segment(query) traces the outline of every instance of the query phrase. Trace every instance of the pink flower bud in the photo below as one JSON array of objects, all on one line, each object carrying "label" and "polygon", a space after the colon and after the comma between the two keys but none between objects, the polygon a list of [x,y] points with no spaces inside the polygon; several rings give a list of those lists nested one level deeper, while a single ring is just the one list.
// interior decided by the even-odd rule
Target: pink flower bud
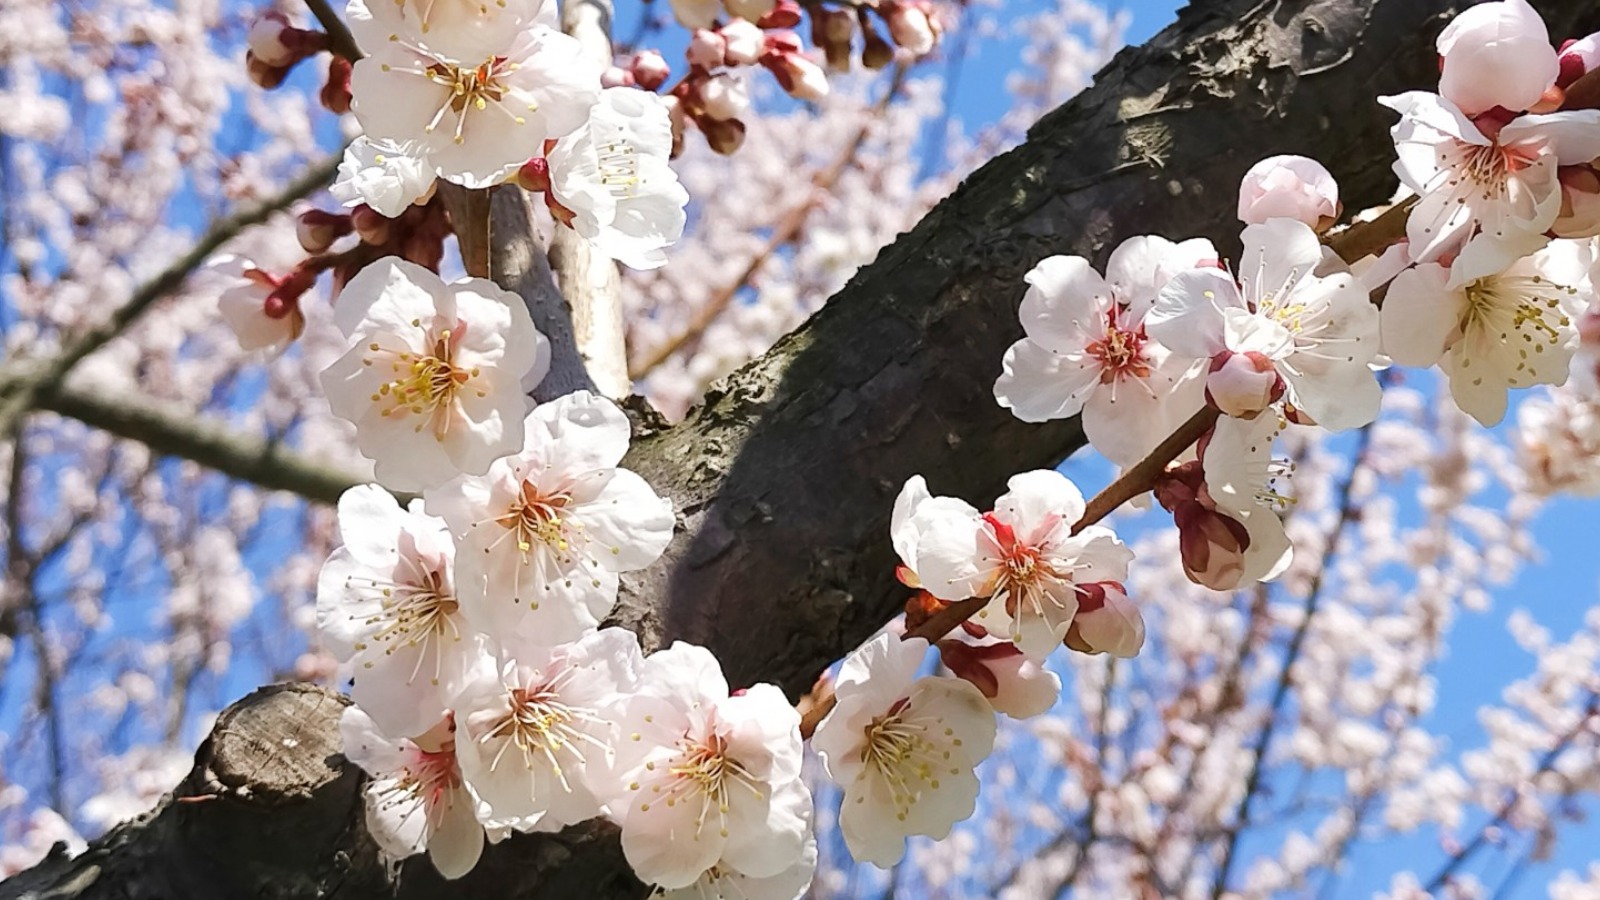
[{"label": "pink flower bud", "polygon": [[941,28],[930,4],[922,0],[893,0],[878,7],[885,20],[895,43],[917,56],[922,56],[932,51],[937,43]]},{"label": "pink flower bud", "polygon": [[372,245],[382,245],[388,241],[391,228],[391,221],[364,204],[354,208],[350,214],[353,230],[363,242]]},{"label": "pink flower bud", "polygon": [[1242,180],[1237,215],[1244,224],[1260,224],[1271,218],[1293,218],[1315,228],[1330,226],[1339,214],[1338,186],[1332,175],[1318,162],[1302,156],[1285,155],[1266,158],[1252,166]]},{"label": "pink flower bud", "polygon": [[749,20],[737,17],[721,28],[719,32],[725,42],[725,62],[730,65],[754,65],[759,59],[765,45],[765,36],[761,29]]},{"label": "pink flower bud", "polygon": [[352,96],[350,85],[352,65],[348,59],[335,55],[330,57],[330,61],[327,79],[319,95],[319,99],[324,108],[339,116],[350,112]]},{"label": "pink flower bud", "polygon": [[776,5],[776,0],[724,0],[723,4],[730,15],[736,17],[753,22],[761,19],[773,11]]},{"label": "pink flower bud", "polygon": [[314,255],[324,253],[340,238],[350,233],[352,229],[351,218],[348,214],[332,213],[318,209],[311,209],[301,214],[297,220],[297,237],[302,247],[306,252]]},{"label": "pink flower bud", "polygon": [[691,65],[710,69],[725,65],[726,42],[721,34],[705,29],[697,29],[693,34],[686,50],[686,58]]},{"label": "pink flower bud", "polygon": [[1514,112],[1524,111],[1537,102],[1559,74],[1559,64],[1545,24],[1537,12],[1523,0],[1506,0],[1470,6],[1450,22],[1437,39],[1436,46],[1442,59],[1439,92],[1471,117],[1498,106]]},{"label": "pink flower bud", "polygon": [[1207,401],[1225,414],[1236,418],[1251,419],[1283,396],[1285,386],[1272,361],[1263,354],[1253,351],[1239,353],[1223,351],[1212,358],[1205,391]]},{"label": "pink flower bud", "polygon": [[518,170],[515,177],[519,186],[530,192],[541,192],[548,191],[550,187],[550,177],[548,160],[543,157],[535,157],[522,165]]},{"label": "pink flower bud", "polygon": [[1068,647],[1089,653],[1105,653],[1122,658],[1131,658],[1137,655],[1145,641],[1145,626],[1137,606],[1128,598],[1122,585],[1117,582],[1102,582],[1079,586],[1080,605],[1066,640]]},{"label": "pink flower bud", "polygon": [[636,54],[631,61],[629,67],[635,84],[646,91],[654,91],[660,88],[671,75],[671,67],[658,51],[646,50]]},{"label": "pink flower bud", "polygon": [[750,99],[746,79],[727,72],[723,72],[711,77],[699,86],[702,110],[712,119],[721,121],[740,117],[750,109]]},{"label": "pink flower bud", "polygon": [[793,28],[799,24],[802,20],[800,5],[794,0],[779,0],[770,11],[755,20],[757,25],[764,29],[782,29]]},{"label": "pink flower bud", "polygon": [[816,102],[828,95],[829,89],[827,78],[822,69],[809,59],[797,52],[773,51],[772,36],[769,36],[769,50],[761,59],[761,64],[772,72],[783,89],[795,98]]},{"label": "pink flower bud", "polygon": [[286,17],[281,12],[269,11],[256,20],[252,25],[247,36],[247,50],[264,64],[273,67],[287,67],[297,61],[295,52],[289,44],[288,35],[293,29]]},{"label": "pink flower bud", "polygon": [[710,148],[721,155],[730,155],[738,150],[745,138],[746,128],[741,120],[734,118],[720,121],[709,119],[703,119],[698,122]]},{"label": "pink flower bud", "polygon": [[1562,88],[1568,87],[1584,75],[1600,66],[1600,32],[1564,44],[1559,54],[1558,63],[1559,69],[1555,84]]},{"label": "pink flower bud", "polygon": [[1559,167],[1558,172],[1562,193],[1560,213],[1552,226],[1555,235],[1562,238],[1584,238],[1600,235],[1600,174],[1591,166],[1585,165]]},{"label": "pink flower bud", "polygon": [[634,75],[630,70],[615,66],[610,66],[602,73],[600,85],[604,88],[627,87],[637,86]]},{"label": "pink flower bud", "polygon": [[1180,504],[1174,511],[1174,519],[1179,531],[1181,560],[1187,576],[1197,584],[1219,591],[1234,590],[1242,582],[1245,571],[1245,553],[1250,543],[1248,532],[1242,523],[1223,513],[1195,502]]}]

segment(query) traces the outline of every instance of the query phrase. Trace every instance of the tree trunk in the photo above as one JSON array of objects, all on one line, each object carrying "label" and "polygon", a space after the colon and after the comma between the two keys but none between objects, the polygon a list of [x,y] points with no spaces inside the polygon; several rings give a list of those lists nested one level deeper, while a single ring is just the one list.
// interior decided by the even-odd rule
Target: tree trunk
[{"label": "tree trunk", "polygon": [[[676,504],[681,530],[658,565],[625,580],[615,621],[638,631],[647,649],[681,638],[710,647],[735,685],[771,680],[798,697],[823,669],[895,615],[906,595],[895,583],[887,527],[893,497],[908,476],[921,472],[934,490],[987,506],[1012,473],[1053,465],[1083,443],[1076,420],[1033,426],[1016,421],[991,395],[1004,350],[1021,334],[1016,314],[1026,272],[1043,256],[1074,252],[1102,262],[1110,247],[1137,233],[1210,237],[1227,255],[1237,251],[1235,189],[1246,167],[1266,155],[1297,152],[1319,158],[1339,177],[1348,210],[1382,202],[1393,190],[1390,114],[1374,102],[1378,95],[1433,87],[1438,73],[1432,38],[1460,4],[1439,0],[1216,0],[1185,9],[1177,23],[1140,48],[1124,50],[1100,74],[1094,87],[1038,122],[1023,145],[990,162],[858,274],[818,314],[764,355],[717,385],[683,424],[642,434],[625,462]],[[335,723],[344,700],[312,686],[262,688],[227,710],[198,752],[193,773],[156,811],[114,829],[74,860],[55,856],[0,886],[0,898],[641,897],[610,826],[590,822],[557,835],[521,836],[495,846],[461,882],[444,883],[419,856],[390,881],[363,826],[359,773],[340,757]],[[1586,5],[1547,2],[1541,4],[1555,35],[1581,35],[1600,18]]]}]

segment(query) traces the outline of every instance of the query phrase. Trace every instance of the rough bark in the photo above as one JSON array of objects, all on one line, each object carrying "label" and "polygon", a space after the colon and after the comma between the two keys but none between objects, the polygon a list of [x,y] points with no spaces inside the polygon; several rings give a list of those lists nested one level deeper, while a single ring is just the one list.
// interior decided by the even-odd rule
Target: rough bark
[{"label": "rough bark", "polygon": [[[1102,262],[1110,247],[1132,234],[1207,235],[1227,254],[1235,249],[1234,189],[1246,167],[1266,154],[1300,152],[1323,159],[1342,182],[1347,209],[1378,203],[1391,193],[1389,115],[1374,103],[1375,95],[1431,86],[1437,74],[1431,39],[1455,5],[1444,0],[1227,0],[1202,4],[1143,47],[1124,51],[1100,73],[1096,86],[1039,122],[1025,144],[989,163],[861,272],[817,315],[767,354],[719,384],[687,421],[671,429],[645,428],[626,462],[676,502],[682,530],[660,564],[627,580],[615,620],[639,631],[647,647],[682,638],[711,647],[735,684],[772,680],[797,696],[820,670],[892,616],[901,602],[886,533],[891,500],[907,476],[921,472],[935,491],[987,504],[1014,472],[1053,464],[1082,443],[1076,421],[1026,426],[995,405],[991,391],[1004,349],[1021,334],[1015,315],[1025,272],[1043,255],[1077,252]],[[464,882],[445,884],[417,858],[389,885],[361,823],[358,775],[340,759],[332,726],[342,702],[314,688],[265,688],[231,708],[198,754],[195,772],[157,812],[116,829],[75,860],[55,858],[0,886],[0,898],[347,897],[640,897],[609,828],[591,824],[553,836],[520,837],[493,848]],[[1578,34],[1587,5],[1546,3],[1552,35]]]}]

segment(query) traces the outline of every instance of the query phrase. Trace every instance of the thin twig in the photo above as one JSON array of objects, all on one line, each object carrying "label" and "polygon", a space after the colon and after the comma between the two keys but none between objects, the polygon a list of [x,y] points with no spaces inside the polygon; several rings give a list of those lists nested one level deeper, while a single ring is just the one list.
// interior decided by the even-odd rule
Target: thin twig
[{"label": "thin twig", "polygon": [[[1482,827],[1472,841],[1455,853],[1428,882],[1424,889],[1429,894],[1437,893],[1463,864],[1488,842],[1491,832],[1497,831],[1507,823],[1520,797],[1520,791],[1513,789],[1491,820]],[[1527,784],[1534,784],[1539,777],[1553,770],[1559,758],[1577,737],[1589,730],[1592,720],[1600,715],[1600,692],[1591,690],[1580,718],[1568,732],[1564,733],[1542,757],[1534,773],[1524,780]]]},{"label": "thin twig", "polygon": [[305,0],[306,5],[328,35],[330,51],[352,62],[359,60],[363,55],[353,35],[342,18],[327,0]]},{"label": "thin twig", "polygon": [[813,175],[807,196],[782,217],[761,249],[749,259],[738,275],[716,291],[697,311],[683,330],[629,363],[629,377],[636,379],[643,377],[700,336],[729,306],[742,288],[750,283],[770,259],[800,236],[812,210],[820,204],[819,194],[832,189],[839,179],[856,163],[860,149],[870,135],[873,126],[904,86],[906,68],[896,67],[886,94],[874,105],[871,118],[860,126],[852,139],[830,165]]},{"label": "thin twig", "polygon": [[129,299],[102,322],[89,328],[67,342],[59,353],[45,360],[13,363],[16,368],[0,384],[0,433],[8,432],[16,419],[34,405],[40,393],[51,385],[59,384],[76,364],[126,330],[156,303],[175,290],[220,247],[246,229],[262,223],[274,214],[327,185],[336,173],[342,154],[336,152],[310,168],[276,195],[246,207],[214,224],[189,252],[139,287]]},{"label": "thin twig", "polygon": [[1353,263],[1369,255],[1379,254],[1398,241],[1405,238],[1407,218],[1415,202],[1414,198],[1393,205],[1375,219],[1356,223],[1327,237],[1325,242],[1345,263]]}]

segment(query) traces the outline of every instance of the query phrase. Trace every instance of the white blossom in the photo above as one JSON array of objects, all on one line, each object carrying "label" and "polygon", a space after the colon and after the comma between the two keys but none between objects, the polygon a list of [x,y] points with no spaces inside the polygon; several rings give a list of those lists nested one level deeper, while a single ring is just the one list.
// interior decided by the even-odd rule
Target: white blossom
[{"label": "white blossom", "polygon": [[581,391],[539,406],[524,420],[525,440],[522,452],[495,461],[484,475],[467,475],[426,493],[427,508],[447,519],[458,539],[457,588],[466,616],[485,632],[509,641],[514,636],[548,646],[573,641],[595,628],[616,602],[619,573],[645,568],[658,558],[671,538],[675,521],[670,502],[658,496],[639,475],[617,466],[628,449],[630,426],[626,415],[610,400]]},{"label": "white blossom", "polygon": [[1470,116],[1498,108],[1518,113],[1536,104],[1556,80],[1559,70],[1557,56],[1542,18],[1525,0],[1503,0],[1472,5],[1455,17],[1440,34],[1435,45],[1442,60],[1439,92]]},{"label": "white blossom", "polygon": [[494,460],[520,449],[522,437],[518,424],[527,409],[521,380],[539,381],[549,366],[549,343],[535,328],[522,300],[485,279],[470,278],[448,285],[428,269],[388,256],[362,269],[346,286],[335,307],[335,320],[349,341],[347,352],[322,373],[321,382],[333,412],[355,424],[359,450],[376,463],[377,481],[392,489],[412,491],[440,484],[459,473],[482,475]]},{"label": "white blossom", "polygon": [[361,135],[345,149],[336,179],[329,189],[330,194],[347,208],[364,204],[386,217],[397,218],[415,203],[424,201],[431,196],[435,183],[434,172],[424,159],[422,146],[414,142],[399,143],[383,140],[373,140]]},{"label": "white blossom", "polygon": [[635,269],[659,268],[666,263],[664,248],[679,240],[685,224],[688,196],[668,162],[673,142],[669,114],[662,98],[635,88],[616,87],[603,90],[585,125],[557,142],[548,155],[552,195],[574,214],[568,224],[604,253]]},{"label": "white blossom", "polygon": [[1560,240],[1500,271],[1457,285],[1448,270],[1437,264],[1423,263],[1398,275],[1390,286],[1381,315],[1384,351],[1401,365],[1426,366],[1438,363],[1448,378],[1452,397],[1460,408],[1487,426],[1502,420],[1508,405],[1507,390],[1538,384],[1564,384],[1578,343],[1577,320],[1594,296],[1587,272],[1592,258],[1589,242]]},{"label": "white blossom", "polygon": [[461,614],[453,589],[454,542],[442,520],[423,514],[417,501],[406,511],[381,486],[363,485],[348,489],[338,501],[339,525],[345,543],[328,558],[317,583],[317,624],[325,645],[355,679],[350,693],[385,734],[398,737],[420,734],[443,717],[482,657],[482,643]]},{"label": "white blossom", "polygon": [[476,818],[475,800],[463,782],[451,734],[453,727],[448,718],[418,737],[397,739],[385,736],[359,706],[345,709],[339,724],[344,755],[373,777],[364,790],[367,828],[386,860],[399,861],[425,850],[436,869],[447,879],[459,878],[473,869],[481,855],[486,833]]},{"label": "white blossom", "polygon": [[1175,275],[1162,290],[1146,320],[1148,333],[1180,355],[1206,360],[1227,350],[1236,353],[1258,352],[1272,361],[1286,383],[1290,402],[1325,427],[1336,431],[1367,423],[1376,416],[1382,393],[1368,365],[1378,351],[1378,312],[1368,299],[1367,291],[1349,274],[1339,273],[1324,277],[1313,274],[1322,259],[1322,247],[1309,225],[1289,219],[1272,219],[1264,224],[1247,226],[1243,233],[1244,248],[1238,281],[1218,269],[1195,269]]},{"label": "white blossom", "polygon": [[503,649],[498,665],[482,668],[456,701],[456,753],[464,778],[487,808],[484,821],[515,826],[519,830],[552,831],[600,815],[600,803],[590,788],[592,766],[605,770],[612,752],[610,723],[602,717],[601,710],[638,687],[642,659],[635,634],[622,628],[606,628],[568,644],[550,648],[514,643]]},{"label": "white blossom", "polygon": [[1145,318],[1159,291],[1174,274],[1217,260],[1217,252],[1207,240],[1195,239],[1176,244],[1157,236],[1145,236],[1128,239],[1112,253],[1104,279],[1081,257],[1054,256],[1041,261],[1026,277],[1029,287],[1018,313],[1027,336],[1008,349],[995,390],[997,401],[1025,421],[1043,421],[1083,414],[1083,426],[1090,443],[1113,463],[1132,466],[1202,404],[1194,358],[1177,357],[1146,335]]},{"label": "white blossom", "polygon": [[1544,234],[1560,214],[1561,194],[1557,166],[1589,162],[1600,154],[1600,110],[1582,110],[1520,116],[1490,135],[1446,98],[1423,92],[1410,92],[1378,101],[1403,116],[1392,129],[1398,157],[1394,167],[1403,185],[1419,196],[1406,224],[1410,255],[1418,261],[1438,261],[1455,254],[1456,281],[1471,280],[1460,272],[1466,266],[1477,274],[1501,270],[1545,244]]},{"label": "white blossom", "polygon": [[820,723],[811,741],[832,780],[845,789],[838,826],[853,857],[887,869],[904,856],[906,836],[921,834],[942,840],[956,823],[972,815],[979,786],[975,768],[990,753],[996,733],[995,714],[981,692],[965,680],[940,676],[915,677],[929,646],[922,638],[901,640],[885,632],[846,657],[835,685],[836,706]]},{"label": "white blossom", "polygon": [[609,715],[617,724],[616,759],[607,808],[622,829],[623,851],[640,879],[670,890],[695,884],[711,868],[759,879],[778,877],[801,861],[810,836],[811,796],[800,775],[802,749],[798,714],[776,687],[763,683],[731,696],[717,660],[706,649],[680,642],[645,659],[639,692],[622,700]]},{"label": "white blossom", "polygon": [[583,125],[599,95],[601,70],[575,39],[538,22],[543,0],[506,0],[504,4],[482,5],[482,13],[436,16],[426,23],[391,0],[351,0],[348,17],[351,30],[368,55],[355,64],[351,79],[352,109],[366,134],[377,141],[414,142],[440,177],[473,188],[489,187],[504,180],[530,158],[542,155],[545,140],[563,137]]},{"label": "white blossom", "polygon": [[957,499],[937,498],[917,505],[896,544],[914,548],[914,560],[902,560],[917,573],[922,587],[943,601],[989,596],[990,601],[977,615],[977,621],[991,631],[1009,637],[1030,659],[1041,660],[1063,641],[1079,605],[1079,584],[1124,580],[1132,555],[1107,527],[1092,524],[1073,535],[1073,525],[1084,515],[1085,503],[1076,486],[1059,472],[1041,470],[1014,475],[991,513],[983,514]]}]

